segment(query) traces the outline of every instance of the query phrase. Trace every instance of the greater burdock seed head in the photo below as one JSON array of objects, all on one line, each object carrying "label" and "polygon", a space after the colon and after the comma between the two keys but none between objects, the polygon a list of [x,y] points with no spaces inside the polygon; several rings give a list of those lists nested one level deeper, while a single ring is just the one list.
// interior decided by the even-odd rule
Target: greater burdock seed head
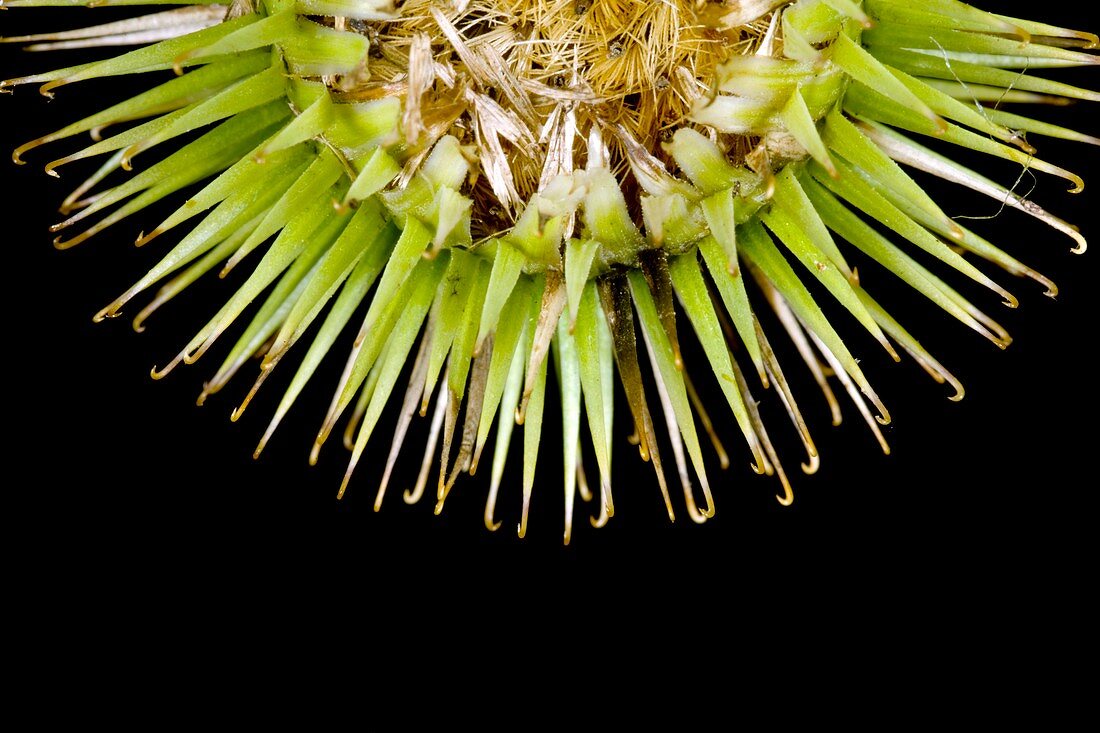
[{"label": "greater burdock seed head", "polygon": [[[566,543],[570,538],[576,494],[597,504],[591,523],[601,527],[614,513],[611,447],[614,434],[631,431],[642,459],[651,461],[670,520],[676,513],[663,462],[669,447],[689,518],[702,523],[716,510],[701,445],[708,437],[724,469],[730,460],[713,424],[734,418],[757,473],[777,476],[781,503],[793,501],[791,484],[760,417],[754,392],[775,391],[804,447],[803,471],[815,472],[819,454],[756,311],[771,309],[841,422],[840,386],[887,453],[881,427],[891,416],[822,309],[847,311],[870,337],[852,347],[866,356],[876,341],[893,361],[907,353],[960,400],[963,386],[878,301],[895,276],[1001,349],[1012,340],[1003,327],[925,266],[935,259],[1016,307],[1016,297],[986,273],[986,262],[1057,292],[1053,283],[945,213],[904,170],[917,169],[980,192],[1062,231],[1082,253],[1086,242],[1077,230],[1017,192],[955,161],[950,146],[968,148],[1083,187],[1080,177],[1040,158],[1031,138],[1046,136],[1097,144],[1097,138],[1030,118],[1015,105],[1100,99],[1095,92],[1048,80],[1034,70],[1097,64],[1097,36],[985,12],[956,0],[445,0],[237,0],[227,7],[199,0],[177,8],[74,31],[1,39],[41,50],[98,46],[136,46],[116,57],[0,83],[0,91],[35,83],[47,97],[73,81],[173,69],[173,79],[15,149],[16,163],[40,146],[91,133],[92,143],[45,165],[52,176],[69,163],[98,156],[103,165],[63,202],[56,246],[72,247],[164,198],[197,188],[170,217],[137,237],[141,247],[186,222],[188,231],[151,271],[95,316],[113,318],[136,296],[159,283],[157,294],[134,318],[135,329],[200,276],[253,261],[247,281],[154,378],[199,359],[249,311],[250,318],[198,399],[203,403],[255,356],[263,356],[255,382],[233,414],[235,421],[292,347],[306,352],[255,452],[259,455],[345,327],[359,331],[310,456],[313,462],[339,422],[352,457],[340,492],[344,492],[407,363],[413,364],[374,508],[380,508],[412,418],[432,415],[419,481],[403,498],[413,504],[429,492],[439,513],[460,472],[475,473],[495,422],[485,526],[497,529],[494,509],[515,424],[523,426],[521,537],[526,531],[552,362],[560,392],[550,400],[562,415]],[[883,275],[866,282],[844,256],[851,247],[883,266]],[[129,1],[10,0],[5,6],[140,4]],[[189,134],[167,157],[143,168],[144,152]],[[595,460],[598,487],[588,485],[581,458],[582,433]],[[614,426],[616,383],[626,395],[628,429]],[[693,379],[722,394],[725,405],[703,405]],[[694,364],[679,349],[689,331],[702,347]]]}]

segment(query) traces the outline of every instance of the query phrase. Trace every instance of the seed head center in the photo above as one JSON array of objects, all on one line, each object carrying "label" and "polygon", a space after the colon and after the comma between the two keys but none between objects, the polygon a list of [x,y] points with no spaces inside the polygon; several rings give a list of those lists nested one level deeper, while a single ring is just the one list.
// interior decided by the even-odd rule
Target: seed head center
[{"label": "seed head center", "polygon": [[[640,146],[659,154],[659,143],[669,132],[684,124],[695,103],[711,91],[716,66],[734,54],[751,52],[766,26],[723,27],[722,16],[730,10],[724,3],[703,0],[497,0],[408,0],[398,5],[398,19],[365,26],[374,44],[366,88],[405,91],[422,121],[408,130],[443,130],[478,145],[483,170],[495,164],[504,179],[492,187],[495,198],[503,200],[504,212],[539,190],[546,180],[547,163],[583,167],[587,154],[584,142],[593,125],[627,132]],[[575,136],[564,146],[572,159],[566,165],[554,159],[552,134],[567,113]],[[626,175],[622,140],[607,139],[613,169]],[[482,144],[494,134],[501,141]]]}]

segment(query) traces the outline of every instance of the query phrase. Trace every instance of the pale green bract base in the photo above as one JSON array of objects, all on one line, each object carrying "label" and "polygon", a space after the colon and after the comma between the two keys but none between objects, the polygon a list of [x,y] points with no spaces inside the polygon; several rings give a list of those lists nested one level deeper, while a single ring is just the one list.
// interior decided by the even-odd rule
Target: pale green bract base
[{"label": "pale green bract base", "polygon": [[[153,302],[134,319],[138,330],[153,311],[216,266],[226,272],[254,252],[258,263],[245,283],[157,377],[198,358],[258,300],[260,306],[199,399],[217,392],[255,355],[264,355],[259,377],[234,420],[278,363],[318,319],[319,325],[259,447],[258,455],[362,303],[370,303],[310,460],[350,409],[345,441],[353,452],[342,494],[410,357],[414,366],[375,506],[380,507],[413,412],[434,414],[419,481],[403,498],[416,503],[427,489],[437,448],[442,455],[434,483],[437,514],[460,472],[474,473],[496,421],[486,526],[495,529],[494,509],[514,424],[523,423],[522,536],[534,487],[550,360],[556,371],[563,428],[565,540],[569,542],[576,494],[592,500],[580,459],[583,421],[599,476],[597,527],[614,514],[611,464],[615,373],[626,394],[641,455],[653,463],[670,519],[675,517],[640,365],[649,364],[689,517],[700,523],[715,512],[697,422],[711,438],[724,468],[729,460],[695,391],[680,353],[679,335],[689,323],[760,473],[779,474],[785,505],[794,497],[730,342],[739,341],[761,386],[776,389],[805,447],[804,471],[817,470],[818,452],[750,302],[746,273],[789,335],[827,398],[836,424],[842,417],[829,375],[845,389],[887,452],[879,427],[890,415],[804,283],[814,279],[895,359],[895,344],[962,398],[962,387],[864,288],[838,242],[853,246],[1000,348],[1011,342],[1005,329],[911,256],[917,248],[991,290],[1011,307],[1017,300],[961,253],[970,253],[1056,292],[1054,284],[946,215],[897,163],[973,188],[1041,220],[1086,246],[1077,230],[1012,191],[917,141],[922,136],[963,146],[1083,185],[1079,177],[1037,157],[1026,133],[1097,144],[1097,138],[976,103],[1100,100],[1098,94],[1020,71],[1097,64],[1095,36],[982,12],[955,0],[801,0],[780,6],[771,30],[780,55],[735,56],[718,69],[714,92],[658,151],[632,150],[626,160],[642,191],[637,222],[608,158],[604,128],[588,130],[585,167],[557,175],[520,209],[512,229],[476,241],[471,232],[470,180],[479,173],[470,144],[444,132],[410,144],[402,133],[404,105],[399,95],[359,103],[341,100],[333,81],[369,73],[369,38],[305,16],[336,16],[374,22],[394,15],[386,0],[270,0],[229,12],[200,7],[171,11],[157,27],[115,24],[76,35],[21,39],[46,44],[156,42],[115,58],[5,82],[40,84],[45,94],[73,81],[176,68],[179,77],[19,148],[15,160],[39,145],[91,131],[97,142],[46,166],[49,172],[84,157],[107,156],[101,168],[65,201],[60,232],[102,213],[97,223],[56,244],[68,247],[193,184],[213,179],[138,244],[201,216],[178,245],[96,319],[114,317],[134,295],[166,279]],[[149,149],[196,129],[205,133],[114,187],[99,184]],[[735,165],[715,142],[726,134],[761,140],[745,164]],[[85,2],[14,0],[5,6],[160,4],[157,0]],[[100,140],[104,127],[146,119]]]}]

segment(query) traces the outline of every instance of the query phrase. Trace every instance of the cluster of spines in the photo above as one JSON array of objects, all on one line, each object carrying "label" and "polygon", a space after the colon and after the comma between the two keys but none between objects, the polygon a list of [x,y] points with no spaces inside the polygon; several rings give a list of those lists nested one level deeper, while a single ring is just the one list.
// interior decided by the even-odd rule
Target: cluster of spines
[{"label": "cluster of spines", "polygon": [[[796,401],[749,302],[744,274],[753,279],[823,389],[837,423],[841,414],[826,375],[836,375],[886,450],[877,422],[889,422],[885,408],[791,264],[792,257],[897,360],[896,342],[938,381],[960,384],[866,292],[832,236],[836,234],[1002,349],[1011,341],[1003,328],[880,232],[885,229],[1015,304],[1017,300],[958,253],[962,249],[1056,290],[1052,283],[947,216],[899,166],[898,161],[973,188],[1055,226],[1085,248],[1078,232],[1031,202],[906,135],[925,135],[1062,177],[1081,190],[1080,177],[1036,158],[1025,132],[1096,143],[1095,138],[971,102],[1099,99],[1096,93],[1021,73],[1029,69],[1094,64],[1095,37],[978,11],[954,0],[924,2],[801,0],[777,13],[772,33],[783,42],[784,56],[737,56],[718,69],[715,94],[698,105],[693,122],[718,133],[762,138],[746,165],[734,165],[711,137],[684,126],[664,146],[665,164],[615,126],[588,130],[585,168],[555,178],[520,211],[513,230],[477,243],[470,236],[469,151],[445,130],[419,145],[400,134],[405,106],[399,98],[337,103],[332,80],[364,73],[368,37],[315,23],[304,15],[341,15],[373,20],[390,13],[384,2],[271,2],[211,26],[198,14],[169,20],[205,26],[109,60],[3,83],[41,83],[43,93],[83,79],[173,68],[187,74],[17,149],[15,159],[38,145],[91,131],[97,142],[46,167],[106,154],[107,162],[65,201],[59,231],[120,205],[95,224],[57,246],[72,246],[147,206],[204,179],[215,179],[137,243],[144,244],[197,215],[209,213],[143,278],[96,317],[113,317],[135,294],[172,275],[134,326],[204,273],[222,264],[222,275],[274,236],[248,280],[158,376],[201,357],[253,302],[271,290],[199,400],[219,390],[254,354],[264,353],[261,373],[235,419],[273,369],[335,297],[259,446],[258,454],[362,302],[372,297],[310,460],[350,407],[345,441],[353,451],[345,487],[420,336],[397,431],[375,503],[379,507],[412,413],[436,404],[420,479],[405,500],[421,498],[441,436],[436,502],[438,512],[460,471],[474,472],[499,411],[486,523],[490,527],[514,420],[524,425],[522,535],[533,488],[551,352],[562,399],[567,541],[575,492],[590,496],[579,456],[582,406],[599,472],[601,525],[612,514],[611,443],[615,371],[626,394],[641,456],[653,462],[670,519],[674,514],[643,382],[640,351],[649,362],[690,517],[701,522],[715,511],[695,419],[727,461],[681,360],[675,302],[679,301],[754,457],[756,471],[780,474],[785,504],[792,492],[729,344],[742,342],[764,388],[774,386],[806,448],[805,471],[814,471],[819,457]],[[143,151],[199,128],[207,132],[123,183],[93,193],[100,183]],[[639,228],[607,159],[606,136],[614,136],[643,192]],[[150,118],[102,140],[106,126]],[[695,501],[692,471],[703,491],[702,510]],[[9,6],[62,4],[17,0]],[[108,28],[99,38],[134,31]]]}]

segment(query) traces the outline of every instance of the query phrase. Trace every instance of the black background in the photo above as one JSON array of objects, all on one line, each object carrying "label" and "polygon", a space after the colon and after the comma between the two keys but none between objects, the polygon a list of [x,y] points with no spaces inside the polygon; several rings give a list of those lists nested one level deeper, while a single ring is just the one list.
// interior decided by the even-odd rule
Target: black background
[{"label": "black background", "polygon": [[[1021,298],[1021,309],[1009,313],[995,298],[950,279],[1008,328],[1017,341],[1005,354],[869,267],[863,282],[968,387],[968,397],[957,405],[910,361],[893,366],[869,338],[851,328],[841,331],[895,417],[887,432],[894,454],[884,458],[849,403],[844,426],[833,429],[817,389],[776,328],[772,332],[823,457],[818,476],[799,475],[799,451],[780,412],[771,413],[770,432],[779,439],[795,485],[796,503],[785,510],[773,498],[779,483],[750,473],[747,453],[728,426],[722,431],[734,460],[727,472],[712,471],[719,513],[702,527],[687,520],[676,483],[672,487],[680,519],[669,525],[650,470],[626,443],[626,405],[619,404],[616,427],[616,517],[601,531],[591,529],[579,499],[572,547],[561,548],[562,506],[555,420],[548,419],[528,538],[517,540],[521,458],[514,452],[497,511],[505,526],[492,535],[480,523],[488,475],[462,479],[438,518],[427,500],[410,508],[398,496],[420,464],[416,433],[381,514],[370,509],[390,436],[381,428],[343,501],[334,499],[346,459],[336,440],[327,445],[319,466],[310,469],[305,458],[346,352],[343,340],[258,462],[249,456],[294,366],[284,365],[239,424],[230,424],[228,414],[252,380],[246,373],[200,409],[192,403],[233,338],[198,363],[154,384],[148,368],[165,363],[229,294],[233,283],[205,282],[163,309],[138,336],[125,318],[95,326],[90,318],[168,250],[168,236],[136,251],[130,242],[169,209],[139,215],[67,253],[53,250],[45,227],[56,220],[56,205],[86,170],[74,165],[59,182],[42,174],[41,165],[71,149],[62,144],[33,152],[24,168],[0,161],[5,296],[6,514],[13,530],[34,528],[25,553],[71,546],[73,560],[102,547],[123,547],[128,558],[256,558],[286,550],[286,557],[313,558],[309,550],[352,562],[364,574],[411,559],[424,563],[412,580],[471,570],[489,586],[538,568],[608,577],[633,568],[651,571],[654,583],[677,577],[736,584],[748,572],[778,573],[811,563],[835,572],[863,563],[964,583],[1054,579],[1091,543],[1082,528],[1094,514],[1085,505],[1095,487],[1093,319],[1096,255],[1073,256],[1068,239],[1013,211],[973,227],[1055,280],[1063,293],[1053,302],[1031,283],[993,273]],[[9,149],[119,97],[129,82],[65,86],[51,103],[26,86],[0,98],[3,139]],[[1040,176],[1033,198],[1095,238],[1100,231],[1096,190],[1072,197],[1055,178]],[[0,13],[2,35],[107,19],[112,11],[9,11]],[[1043,156],[1096,182],[1097,148],[1035,138]],[[34,56],[0,45],[0,68],[4,77],[74,62],[79,56]],[[929,182],[948,214],[994,214],[996,203]],[[1045,112],[1051,119],[1100,133],[1095,106],[1083,104]],[[1070,3],[1042,6],[1046,21],[1077,26]],[[1095,71],[1064,73],[1063,78],[1100,88]],[[1000,181],[1011,182],[1018,171],[994,166]],[[1033,3],[1002,3],[1010,13]],[[226,542],[246,552],[225,553]]]}]

